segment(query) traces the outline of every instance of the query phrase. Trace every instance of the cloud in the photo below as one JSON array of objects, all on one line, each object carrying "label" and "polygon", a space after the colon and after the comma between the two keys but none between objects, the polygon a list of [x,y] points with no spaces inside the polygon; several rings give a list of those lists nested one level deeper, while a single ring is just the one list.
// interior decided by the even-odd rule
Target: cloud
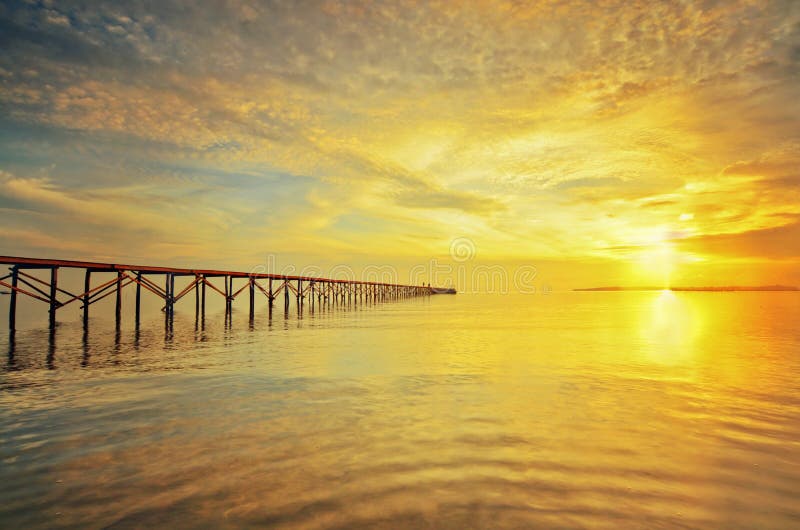
[{"label": "cloud", "polygon": [[675,240],[682,250],[694,253],[709,254],[731,258],[739,258],[746,257],[758,259],[779,259],[800,258],[800,221],[780,226],[731,234],[710,234]]},{"label": "cloud", "polygon": [[491,214],[504,209],[503,205],[498,201],[490,197],[481,197],[473,194],[441,190],[429,189],[401,192],[397,198],[398,202],[410,208],[446,208],[460,210],[470,213],[481,215]]},{"label": "cloud", "polygon": [[800,142],[788,142],[764,153],[755,160],[738,161],[728,166],[723,170],[723,174],[735,177],[754,177],[758,186],[764,188],[772,188],[789,190],[800,187]]},{"label": "cloud", "polygon": [[0,199],[4,217],[23,216],[38,233],[65,232],[59,220],[70,219],[72,239],[104,245],[106,255],[126,251],[108,235],[112,229],[140,246],[141,255],[201,256],[217,246],[236,247],[231,259],[244,259],[255,245],[304,253],[327,247],[346,254],[362,247],[375,226],[406,242],[403,252],[446,253],[448,234],[470,235],[479,240],[485,255],[590,259],[609,249],[635,247],[653,234],[681,233],[684,248],[708,254],[752,256],[761,237],[766,255],[784,259],[771,243],[798,209],[800,19],[792,2],[534,2],[417,3],[413,2],[224,2],[189,9],[175,0],[152,3],[9,4],[0,13],[0,168],[8,173]]}]

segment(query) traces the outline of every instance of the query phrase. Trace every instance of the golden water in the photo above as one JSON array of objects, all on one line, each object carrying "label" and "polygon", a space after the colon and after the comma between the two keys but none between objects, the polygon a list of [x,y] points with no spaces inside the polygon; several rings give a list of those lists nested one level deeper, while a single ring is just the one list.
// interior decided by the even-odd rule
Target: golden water
[{"label": "golden water", "polygon": [[332,309],[284,319],[281,309],[270,322],[262,310],[251,327],[240,310],[228,328],[221,316],[208,316],[203,329],[195,328],[194,316],[178,312],[172,331],[154,314],[137,333],[126,324],[117,334],[110,322],[95,317],[86,336],[78,322],[60,324],[53,335],[36,328],[18,332],[0,374],[0,528],[237,528],[241,527],[312,528],[395,527],[467,528],[538,527],[579,528],[798,528],[800,520],[800,293],[697,293],[619,292],[534,295],[473,295],[439,296],[346,310]]}]

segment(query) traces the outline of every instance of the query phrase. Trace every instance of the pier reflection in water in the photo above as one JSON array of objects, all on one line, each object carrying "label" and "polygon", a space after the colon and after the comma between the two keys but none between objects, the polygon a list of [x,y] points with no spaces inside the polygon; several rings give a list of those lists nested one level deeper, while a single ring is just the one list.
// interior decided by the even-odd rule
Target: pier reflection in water
[{"label": "pier reflection in water", "polygon": [[209,313],[204,322],[178,310],[173,321],[151,312],[139,327],[94,313],[85,332],[80,318],[59,323],[54,330],[31,328],[0,338],[10,345],[0,385],[0,526],[12,528],[105,527],[375,527],[595,527],[792,528],[800,519],[796,498],[800,475],[800,332],[800,298],[797,293],[559,293],[525,296],[466,295],[416,298],[394,303],[304,312],[259,310],[251,323],[246,311]]}]

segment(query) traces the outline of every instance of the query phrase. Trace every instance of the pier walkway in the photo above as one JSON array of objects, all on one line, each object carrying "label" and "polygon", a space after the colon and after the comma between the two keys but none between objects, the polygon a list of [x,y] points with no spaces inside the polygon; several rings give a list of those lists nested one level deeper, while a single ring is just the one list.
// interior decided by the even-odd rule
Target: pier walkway
[{"label": "pier walkway", "polygon": [[[168,318],[172,319],[175,303],[194,292],[196,316],[205,316],[206,292],[210,291],[224,297],[226,315],[230,314],[233,301],[246,290],[249,295],[249,312],[251,320],[254,316],[256,291],[266,296],[271,312],[275,299],[283,292],[285,309],[289,307],[290,293],[296,298],[298,308],[302,311],[304,299],[309,296],[312,311],[315,298],[318,304],[341,302],[387,301],[434,294],[430,286],[408,285],[315,277],[202,269],[192,269],[4,256],[0,256],[0,265],[10,265],[9,273],[0,278],[0,285],[9,289],[9,329],[13,331],[16,326],[17,295],[23,295],[48,304],[50,327],[55,326],[57,311],[75,302],[81,305],[84,322],[88,321],[90,305],[110,296],[115,296],[115,319],[119,325],[122,308],[122,289],[135,285],[135,323],[139,324],[141,312],[141,296],[144,289],[164,302],[163,310]],[[58,271],[64,268],[84,270],[84,283],[82,292],[71,292],[58,286]],[[175,277],[189,277],[189,284],[176,293]],[[33,270],[49,271],[49,279],[43,279],[29,273]],[[93,277],[103,274],[98,284],[92,286]],[[211,280],[223,279],[223,287],[216,285]],[[234,280],[239,280],[239,285],[234,286]]]}]

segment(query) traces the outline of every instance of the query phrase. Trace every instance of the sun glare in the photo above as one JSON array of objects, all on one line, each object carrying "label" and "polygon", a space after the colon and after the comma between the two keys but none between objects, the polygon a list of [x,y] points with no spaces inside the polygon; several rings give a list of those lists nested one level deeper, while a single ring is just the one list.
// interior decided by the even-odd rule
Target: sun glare
[{"label": "sun glare", "polygon": [[649,237],[647,241],[640,245],[640,249],[636,263],[638,269],[637,274],[650,282],[655,282],[653,286],[669,289],[672,275],[675,270],[679,257],[678,253],[671,242],[666,239],[663,231],[658,232]]}]

